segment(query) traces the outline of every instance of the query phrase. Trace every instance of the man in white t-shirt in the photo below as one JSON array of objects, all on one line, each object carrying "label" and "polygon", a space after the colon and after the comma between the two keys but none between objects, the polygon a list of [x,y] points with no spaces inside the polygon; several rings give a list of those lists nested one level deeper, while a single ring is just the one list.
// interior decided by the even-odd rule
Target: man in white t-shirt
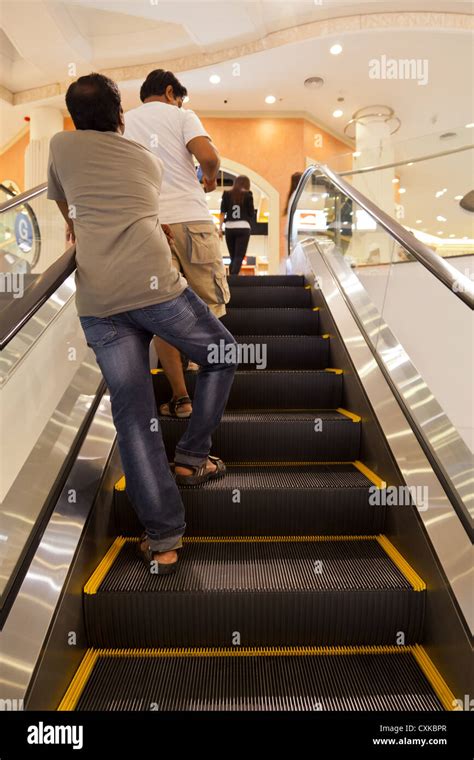
[{"label": "man in white t-shirt", "polygon": [[[139,143],[150,150],[162,160],[164,167],[160,200],[160,223],[168,226],[174,266],[183,273],[190,286],[207,304],[216,317],[226,314],[225,305],[230,297],[217,230],[207,205],[205,193],[215,189],[220,163],[219,154],[199,119],[193,111],[181,108],[188,91],[171,72],[159,69],[150,72],[140,90],[142,105],[125,114],[125,137]],[[193,409],[186,388],[180,354],[176,349],[157,337],[155,347],[173,391],[173,399],[160,407],[161,414],[188,418]],[[198,178],[193,156],[200,165],[203,179],[204,193]]]}]

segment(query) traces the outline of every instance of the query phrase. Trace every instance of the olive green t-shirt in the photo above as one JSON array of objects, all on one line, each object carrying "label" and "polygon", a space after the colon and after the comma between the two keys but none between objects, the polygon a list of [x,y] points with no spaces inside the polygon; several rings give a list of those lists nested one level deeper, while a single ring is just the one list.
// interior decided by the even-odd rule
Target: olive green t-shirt
[{"label": "olive green t-shirt", "polygon": [[178,296],[187,286],[186,281],[172,265],[170,248],[159,221],[159,197],[163,170],[161,161],[145,147],[124,138],[120,133],[89,130],[57,133],[51,140],[48,174],[48,198],[67,202],[76,235],[76,307],[79,315],[103,317],[170,300]]}]

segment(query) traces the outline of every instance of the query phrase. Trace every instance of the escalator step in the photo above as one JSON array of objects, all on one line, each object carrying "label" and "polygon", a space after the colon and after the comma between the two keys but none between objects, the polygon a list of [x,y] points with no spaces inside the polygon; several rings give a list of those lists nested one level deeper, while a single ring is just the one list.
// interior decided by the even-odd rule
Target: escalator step
[{"label": "escalator step", "polygon": [[232,308],[241,307],[256,307],[260,308],[277,307],[296,307],[300,308],[312,306],[311,291],[302,287],[280,286],[261,287],[245,287],[241,285],[235,287],[231,284],[231,295],[230,304]]},{"label": "escalator step", "polygon": [[256,275],[252,276],[232,275],[228,275],[229,286],[234,287],[264,286],[262,287],[275,286],[301,287],[305,286],[305,280],[303,275],[268,275],[262,276]]},{"label": "escalator step", "polygon": [[[323,408],[330,409],[340,407],[342,400],[342,374],[321,370],[243,370],[236,372],[226,406],[226,410],[259,409],[304,409]],[[169,400],[172,394],[169,383],[164,373],[153,374],[156,401],[158,406]],[[193,399],[197,376],[197,372],[189,372],[186,377],[188,392]]]},{"label": "escalator step", "polygon": [[242,369],[253,369],[257,364],[261,364],[264,356],[268,369],[324,369],[330,365],[329,342],[329,336],[309,335],[234,335],[235,339],[240,347],[238,351],[239,365]]},{"label": "escalator step", "polygon": [[385,537],[246,537],[239,538],[185,538],[180,554],[178,571],[174,575],[160,576],[150,571],[137,556],[137,540],[118,538],[109,551],[109,559],[105,559],[85,586],[84,607],[88,639],[92,646],[133,647],[164,646],[229,646],[237,633],[242,646],[394,644],[402,630],[405,644],[415,643],[421,635],[425,602],[424,583],[404,561]]},{"label": "escalator step", "polygon": [[[360,423],[352,420],[337,411],[315,410],[311,412],[226,412],[213,435],[213,448],[211,453],[218,455],[226,461],[276,462],[313,461],[353,461],[358,458],[360,445]],[[168,460],[173,462],[176,445],[186,429],[189,420],[166,417],[159,417]]]},{"label": "escalator step", "polygon": [[258,351],[264,350],[268,369],[323,369],[330,366],[329,357],[329,338],[316,335],[234,335],[236,341],[242,346],[240,350],[241,364],[242,368],[254,368],[253,358],[260,359],[261,355],[254,354],[257,346],[265,346]]},{"label": "escalator step", "polygon": [[[440,711],[452,708],[453,696],[421,646],[407,646],[340,648],[307,647],[268,649],[146,649],[133,652],[125,650],[88,650],[60,706],[59,710],[96,711],[272,711]],[[439,677],[435,690],[432,684],[432,670]]]},{"label": "escalator step", "polygon": [[232,306],[227,309],[227,313],[221,318],[222,322],[232,334],[245,335],[263,334],[274,335],[287,335],[291,334],[304,335],[317,335],[319,331],[319,311],[311,309],[289,308],[233,308]]},{"label": "escalator step", "polygon": [[[377,534],[383,531],[386,507],[369,504],[371,481],[351,463],[337,465],[241,465],[227,465],[227,471],[223,478],[197,486],[180,488],[185,507],[187,536],[252,535],[334,535]],[[123,477],[114,488],[114,528],[117,535],[138,536],[142,528],[127,496]]]}]

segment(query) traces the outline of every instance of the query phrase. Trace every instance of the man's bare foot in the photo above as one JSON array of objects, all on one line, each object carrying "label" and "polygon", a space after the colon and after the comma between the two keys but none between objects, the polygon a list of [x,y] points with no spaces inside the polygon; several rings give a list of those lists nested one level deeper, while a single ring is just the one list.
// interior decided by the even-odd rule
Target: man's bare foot
[{"label": "man's bare foot", "polygon": [[[175,474],[187,476],[193,474],[194,470],[191,468],[184,467],[180,465],[175,465]],[[206,466],[206,471],[211,472],[215,472],[217,469],[217,465],[208,459]]]}]

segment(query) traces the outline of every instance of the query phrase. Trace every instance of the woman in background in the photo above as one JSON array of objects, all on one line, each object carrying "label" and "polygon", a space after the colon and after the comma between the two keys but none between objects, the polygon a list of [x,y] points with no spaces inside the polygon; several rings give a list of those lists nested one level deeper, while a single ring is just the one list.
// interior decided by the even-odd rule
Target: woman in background
[{"label": "woman in background", "polygon": [[290,187],[283,215],[287,217],[285,232],[285,236],[288,240],[289,232],[289,214],[291,207],[296,191],[297,187],[302,176],[303,172],[294,172],[291,176]]},{"label": "woman in background", "polygon": [[222,226],[225,220],[225,238],[230,257],[230,274],[239,275],[243,259],[246,255],[251,233],[251,226],[255,216],[253,197],[250,187],[250,179],[246,176],[237,176],[231,189],[223,192],[221,207],[219,233],[222,238]]}]

